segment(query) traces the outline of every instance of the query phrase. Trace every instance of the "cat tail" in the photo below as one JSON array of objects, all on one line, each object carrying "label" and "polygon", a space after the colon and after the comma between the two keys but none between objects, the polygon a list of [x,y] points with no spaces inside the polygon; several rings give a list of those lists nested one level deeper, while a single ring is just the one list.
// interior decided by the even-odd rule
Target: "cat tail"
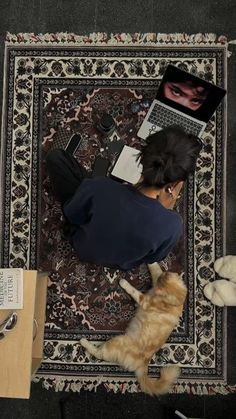
[{"label": "cat tail", "polygon": [[162,368],[161,370],[159,379],[153,379],[148,376],[147,372],[147,368],[144,370],[143,369],[135,372],[142,391],[151,395],[159,395],[164,394],[168,392],[171,386],[177,379],[180,374],[180,369],[177,365],[173,365]]}]

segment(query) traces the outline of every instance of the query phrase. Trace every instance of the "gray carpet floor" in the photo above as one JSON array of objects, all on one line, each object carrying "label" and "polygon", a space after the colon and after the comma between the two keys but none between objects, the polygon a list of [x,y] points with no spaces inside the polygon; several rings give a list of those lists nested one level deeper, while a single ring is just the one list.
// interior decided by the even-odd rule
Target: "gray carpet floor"
[{"label": "gray carpet floor", "polygon": [[[236,0],[183,0],[179,2],[172,0],[61,0],[5,0],[0,2],[0,102],[2,98],[2,86],[4,43],[5,32],[9,31],[13,33],[24,32],[44,33],[49,32],[64,31],[85,34],[96,31],[113,32],[159,32],[163,33],[184,32],[188,33],[209,32],[226,35],[231,40],[236,39]],[[40,385],[32,384],[31,400],[0,399],[0,419],[33,419],[46,418],[50,419],[71,418],[81,419],[100,418],[150,418],[169,419],[174,418],[172,411],[176,408],[189,417],[215,419],[219,418],[231,419],[235,418],[236,395],[222,396],[207,396],[171,395],[156,399],[140,394],[115,395],[100,388],[97,393],[83,392],[79,394],[57,393],[41,389]],[[227,254],[236,254],[236,203],[235,194],[236,172],[234,167],[236,159],[236,121],[235,117],[236,97],[236,45],[232,44],[229,49],[232,53],[228,61],[228,118],[227,185]],[[236,308],[229,308],[228,313],[228,333],[229,337],[228,352],[229,367],[228,376],[229,383],[236,384]]]}]

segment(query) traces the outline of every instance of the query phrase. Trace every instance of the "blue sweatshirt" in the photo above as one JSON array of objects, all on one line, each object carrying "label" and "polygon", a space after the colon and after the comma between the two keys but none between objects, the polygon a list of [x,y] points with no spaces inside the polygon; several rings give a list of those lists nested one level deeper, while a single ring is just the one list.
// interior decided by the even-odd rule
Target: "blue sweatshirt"
[{"label": "blue sweatshirt", "polygon": [[69,222],[74,225],[69,239],[73,247],[78,254],[81,261],[94,263],[108,267],[112,267],[124,270],[131,269],[143,263],[151,263],[162,260],[176,244],[182,234],[182,220],[179,214],[162,206],[157,200],[144,195],[131,185],[123,184],[107,177],[98,177],[96,178],[83,180],[72,199],[64,204],[63,211]]}]

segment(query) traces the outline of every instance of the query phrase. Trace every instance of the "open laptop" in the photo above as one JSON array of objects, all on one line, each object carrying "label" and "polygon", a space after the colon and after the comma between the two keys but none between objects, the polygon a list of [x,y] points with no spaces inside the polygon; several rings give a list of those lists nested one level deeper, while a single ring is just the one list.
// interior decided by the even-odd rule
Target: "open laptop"
[{"label": "open laptop", "polygon": [[187,133],[191,133],[199,137],[201,137],[208,121],[216,109],[226,92],[224,89],[195,76],[172,65],[168,65],[160,85],[158,89],[156,97],[153,101],[145,118],[137,134],[140,138],[145,139],[150,135],[170,125],[180,125]]}]

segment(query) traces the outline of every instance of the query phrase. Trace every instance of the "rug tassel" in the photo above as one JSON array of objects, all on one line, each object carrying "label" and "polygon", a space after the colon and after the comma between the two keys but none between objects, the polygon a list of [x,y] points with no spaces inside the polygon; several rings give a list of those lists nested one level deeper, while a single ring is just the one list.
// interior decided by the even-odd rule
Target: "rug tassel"
[{"label": "rug tassel", "polygon": [[[36,376],[33,380],[34,383],[41,383],[42,387],[46,389],[52,389],[57,392],[64,391],[80,392],[82,390],[92,391],[96,392],[98,386],[103,385],[108,392],[112,391],[115,393],[125,394],[126,392],[131,393],[137,393],[141,392],[139,384],[135,381],[132,380],[128,381],[114,380],[110,380],[104,377],[91,377],[86,380],[84,378],[80,380],[77,378],[74,379],[75,381],[59,377],[42,377]],[[209,383],[204,384],[195,382],[193,383],[179,382],[174,385],[169,393],[176,393],[174,394],[186,393],[194,395],[218,395],[216,394],[224,395],[236,392],[236,385],[231,386],[225,383],[217,383],[219,384]]]}]

